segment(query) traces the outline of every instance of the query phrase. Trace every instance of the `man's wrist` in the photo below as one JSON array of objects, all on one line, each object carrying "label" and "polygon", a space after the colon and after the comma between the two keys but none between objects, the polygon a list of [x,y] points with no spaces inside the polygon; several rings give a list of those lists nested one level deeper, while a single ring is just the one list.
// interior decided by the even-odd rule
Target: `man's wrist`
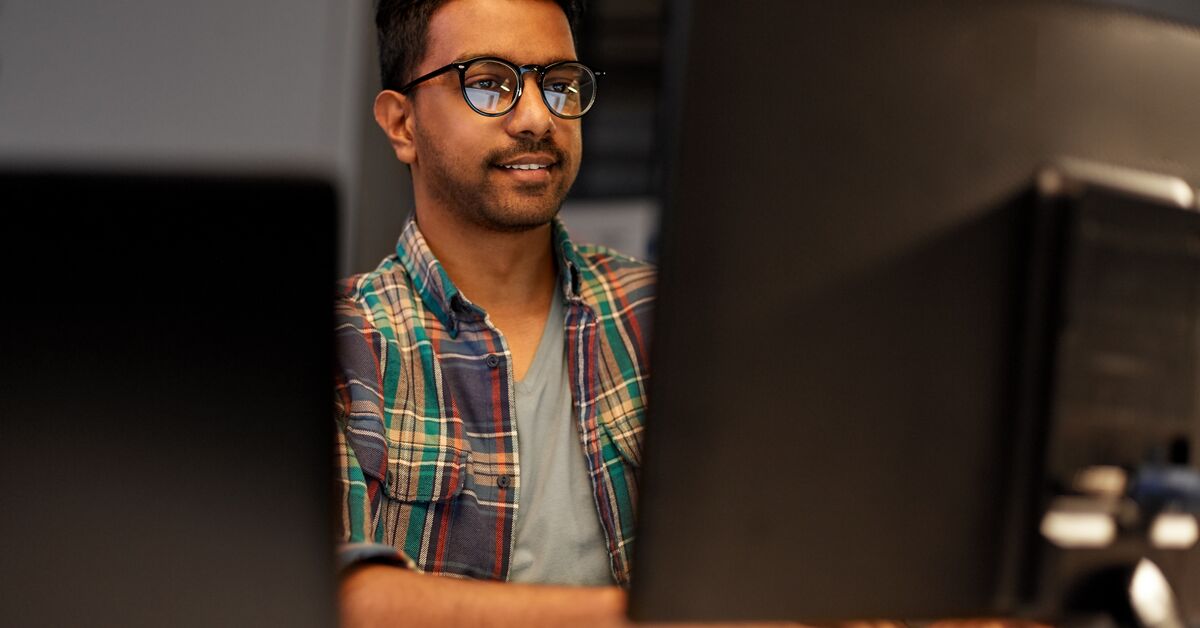
[{"label": "man's wrist", "polygon": [[625,627],[626,593],[618,587],[573,587],[546,585],[531,585],[456,579],[418,573],[388,565],[363,563],[351,566],[342,574],[339,587],[340,613],[343,627],[390,625],[398,623],[431,626],[468,624],[476,626],[589,626],[599,628]]}]

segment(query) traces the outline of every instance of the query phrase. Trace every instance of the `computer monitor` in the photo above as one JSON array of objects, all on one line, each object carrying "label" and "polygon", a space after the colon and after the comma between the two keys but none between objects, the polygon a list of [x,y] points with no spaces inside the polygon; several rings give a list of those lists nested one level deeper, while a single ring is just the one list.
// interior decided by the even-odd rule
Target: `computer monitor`
[{"label": "computer monitor", "polygon": [[[1200,33],[1195,26],[1111,2],[804,2],[761,0],[736,4],[678,2],[671,4],[674,61],[665,73],[668,185],[660,240],[661,270],[631,615],[649,620],[927,618],[1020,613],[1030,601],[1027,544],[1041,542],[1020,509],[1019,413],[1031,241],[1032,184],[1038,167],[1065,155],[1200,182],[1200,81]],[[1183,559],[1199,566],[1194,550]]]},{"label": "computer monitor", "polygon": [[312,176],[7,170],[0,172],[0,282],[5,291],[0,320],[0,624],[27,626],[329,626],[335,622],[331,498],[332,442],[330,368],[336,198],[331,184]]}]

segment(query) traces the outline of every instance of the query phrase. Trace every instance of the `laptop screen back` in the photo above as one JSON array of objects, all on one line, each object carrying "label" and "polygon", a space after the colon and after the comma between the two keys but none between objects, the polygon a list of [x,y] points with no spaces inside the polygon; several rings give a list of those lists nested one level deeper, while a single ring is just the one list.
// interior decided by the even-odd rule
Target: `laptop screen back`
[{"label": "laptop screen back", "polygon": [[333,188],[322,181],[297,178],[7,172],[0,175],[0,273],[6,294],[0,317],[0,523],[0,624],[33,626],[94,625],[157,626],[277,625],[322,626],[334,623],[330,498],[331,442],[330,336],[336,204]]}]

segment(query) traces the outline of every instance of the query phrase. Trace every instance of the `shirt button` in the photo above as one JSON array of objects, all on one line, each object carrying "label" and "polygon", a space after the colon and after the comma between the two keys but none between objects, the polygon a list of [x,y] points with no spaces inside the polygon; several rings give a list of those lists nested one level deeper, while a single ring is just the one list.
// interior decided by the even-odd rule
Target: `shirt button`
[{"label": "shirt button", "polygon": [[497,368],[500,363],[499,357],[493,354],[491,354],[486,357],[486,363],[488,367],[493,368]]},{"label": "shirt button", "polygon": [[501,488],[508,488],[511,483],[511,476],[507,475],[502,475],[497,478],[497,485]]}]

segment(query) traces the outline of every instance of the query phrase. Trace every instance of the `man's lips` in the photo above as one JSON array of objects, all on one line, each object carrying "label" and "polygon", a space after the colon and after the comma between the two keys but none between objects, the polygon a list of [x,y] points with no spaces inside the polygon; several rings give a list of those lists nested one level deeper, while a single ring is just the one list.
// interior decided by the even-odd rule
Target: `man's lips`
[{"label": "man's lips", "polygon": [[494,168],[520,181],[534,182],[547,180],[552,172],[558,165],[557,160],[551,156],[542,154],[528,154],[508,159],[492,164]]},{"label": "man's lips", "polygon": [[530,170],[541,168],[549,167],[557,164],[558,160],[552,155],[544,153],[526,153],[512,157],[496,160],[495,165],[502,168],[511,169]]}]

